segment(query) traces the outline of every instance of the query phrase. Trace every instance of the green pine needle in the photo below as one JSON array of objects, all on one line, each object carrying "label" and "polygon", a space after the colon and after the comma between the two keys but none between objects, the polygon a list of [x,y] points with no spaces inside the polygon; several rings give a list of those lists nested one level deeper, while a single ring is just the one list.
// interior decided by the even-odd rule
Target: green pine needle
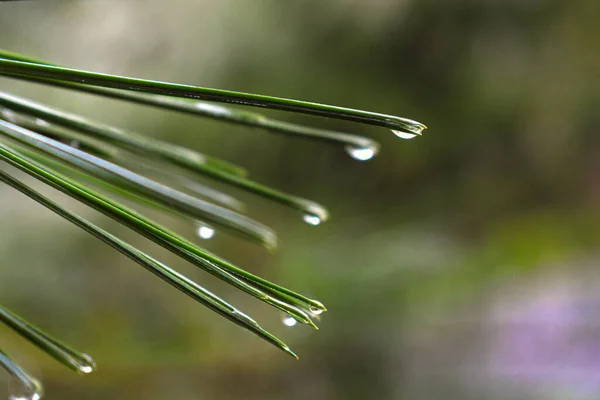
[{"label": "green pine needle", "polygon": [[0,366],[6,370],[10,375],[14,383],[10,386],[10,391],[11,399],[20,399],[39,400],[43,394],[43,389],[41,384],[18,365],[0,349]]},{"label": "green pine needle", "polygon": [[149,93],[181,98],[189,98],[281,110],[346,120],[403,131],[417,135],[421,135],[426,126],[416,121],[395,116],[341,107],[289,99],[187,85],[134,78],[92,72],[43,64],[32,63],[0,58],[0,74],[27,78],[50,79],[125,90]]},{"label": "green pine needle", "polygon": [[[229,162],[179,146],[115,127],[0,91],[0,159],[39,180],[113,219],[219,279],[307,325],[317,329],[311,318],[327,310],[322,303],[248,272],[203,249],[157,223],[95,189],[110,193],[140,205],[151,206],[185,219],[206,222],[271,249],[276,246],[276,235],[271,229],[242,214],[245,205],[230,195],[196,182],[196,178],[202,176],[242,189],[301,212],[305,221],[316,226],[330,217],[328,211],[318,203],[279,191],[248,179],[246,170]],[[342,145],[353,158],[364,161],[373,157],[379,150],[379,144],[370,138],[279,121],[262,115],[208,102],[228,103],[321,116],[388,128],[400,137],[409,138],[422,134],[426,126],[413,120],[384,114],[289,99],[104,74],[68,68],[0,49],[0,76],[77,91],[263,130],[268,132]],[[294,357],[298,358],[285,343],[264,329],[254,320],[206,289],[139,250],[40,194],[7,173],[0,171],[0,180],[99,239],[198,302]],[[96,366],[89,356],[75,351],[11,312],[0,307],[0,321],[72,370],[88,373]],[[0,363],[27,393],[23,397],[39,400],[42,387],[0,350]]]},{"label": "green pine needle", "polygon": [[8,109],[41,119],[44,122],[52,122],[56,124],[82,133],[87,136],[91,136],[142,154],[158,158],[190,170],[202,173],[207,169],[213,169],[237,176],[247,176],[247,171],[240,167],[219,159],[196,152],[189,149],[146,137],[142,135],[112,127],[77,115],[61,111],[32,101],[27,99],[6,93],[0,91],[0,104]]},{"label": "green pine needle", "polygon": [[[155,223],[100,194],[96,193],[76,182],[28,159],[5,144],[0,144],[0,158],[14,166],[50,185],[70,196],[92,207],[154,241],[197,266],[266,302],[290,314],[305,324],[314,325],[303,311],[280,300],[248,287],[249,285],[278,289],[282,292],[292,292],[237,268],[200,249]],[[316,306],[320,303],[297,294],[295,295],[308,304]],[[243,271],[246,276],[238,274]]]},{"label": "green pine needle", "polygon": [[[284,343],[262,328],[252,319],[199,285],[121,240],[91,223],[58,205],[21,182],[0,170],[0,180],[16,189],[50,210],[71,222],[128,257],[165,281],[204,305],[235,323],[247,329],[291,355],[296,356]],[[92,371],[94,363],[85,355],[73,351],[67,347],[5,309],[0,308],[0,320],[26,337],[59,361],[75,370],[86,373]],[[290,313],[296,311],[291,307],[278,304],[279,308]],[[253,287],[247,291],[261,292]],[[242,289],[248,285],[241,284],[237,287]],[[264,298],[269,297],[263,294]]]},{"label": "green pine needle", "polygon": [[209,163],[205,162],[195,153],[182,148],[157,141],[148,139],[141,135],[126,131],[103,124],[72,114],[60,111],[34,102],[26,99],[0,92],[0,105],[10,109],[76,130],[84,134],[89,134],[97,138],[103,139],[132,151],[145,153],[150,156],[158,156],[194,172],[198,172],[217,180],[235,186],[298,210],[306,215],[318,217],[320,223],[328,220],[329,214],[324,207],[314,202],[273,189],[247,179],[239,174],[232,174],[230,169],[216,168]]},{"label": "green pine needle", "polygon": [[150,198],[164,206],[170,208],[194,218],[214,223],[232,232],[261,244],[270,249],[276,248],[276,236],[273,231],[260,223],[230,209],[224,208],[171,188],[105,160],[54,140],[5,121],[0,121],[0,134],[4,135],[53,156],[86,172],[123,188],[137,192],[136,194]]},{"label": "green pine needle", "polygon": [[[28,340],[49,355],[62,364],[76,372],[81,373],[90,373],[96,368],[96,364],[92,358],[86,354],[74,350],[65,344],[54,338],[27,321],[5,308],[0,307],[0,321]],[[0,171],[0,181],[7,183],[12,186],[15,181],[18,186],[19,182]]]},{"label": "green pine needle", "polygon": [[[140,104],[179,112],[260,129],[270,132],[295,136],[343,145],[357,149],[371,149],[375,155],[379,148],[379,144],[371,139],[365,137],[299,125],[271,119],[261,114],[238,110],[233,108],[220,106],[205,102],[192,101],[185,99],[175,99],[163,96],[152,95],[125,91],[49,79],[38,79],[29,77],[28,79],[40,83],[72,90],[99,95],[110,98],[118,99]],[[46,65],[56,65],[19,54],[0,50],[0,58]]]}]

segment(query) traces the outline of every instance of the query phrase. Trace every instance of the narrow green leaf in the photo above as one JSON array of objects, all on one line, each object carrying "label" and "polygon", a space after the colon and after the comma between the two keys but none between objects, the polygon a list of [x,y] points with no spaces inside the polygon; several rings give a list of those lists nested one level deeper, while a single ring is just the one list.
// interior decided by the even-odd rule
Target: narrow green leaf
[{"label": "narrow green leaf", "polygon": [[[315,328],[317,328],[305,312],[295,307],[296,302],[284,302],[265,293],[251,285],[253,283],[241,280],[237,277],[228,273],[217,266],[204,260],[201,266],[202,269],[262,301],[279,309],[284,312],[293,316],[299,321]],[[103,188],[138,202],[152,206],[163,208],[144,198],[139,198],[129,192],[124,192],[118,188],[95,179],[76,170],[72,170],[77,176],[89,179],[95,184]],[[55,161],[34,153],[17,145],[12,146],[17,147],[18,151],[35,160],[37,159],[43,162],[48,172],[58,174],[53,169],[48,167],[48,164],[59,169],[66,167]]]},{"label": "narrow green leaf", "polygon": [[[0,109],[0,119],[14,124],[56,140],[66,142],[70,146],[104,159],[114,161],[129,169],[129,167],[163,178],[173,187],[181,187],[191,193],[236,211],[241,212],[245,210],[245,205],[239,200],[229,195],[210,187],[191,180],[179,173],[181,171],[173,171],[164,165],[155,165],[154,160],[138,157],[134,154],[117,149],[107,144],[48,123],[35,122],[30,119],[6,109]],[[147,198],[108,183],[100,179],[88,175],[48,157],[43,157],[43,165],[50,163],[63,171],[67,170],[69,174],[75,174],[89,183],[105,188],[124,196],[146,204],[159,207],[164,211],[175,213],[187,219],[184,215],[161,205]],[[35,155],[36,160],[41,155]]]},{"label": "narrow green leaf", "polygon": [[0,59],[0,74],[39,78],[52,79],[125,90],[136,91],[183,98],[190,98],[282,110],[347,120],[373,125],[386,127],[392,130],[399,130],[408,132],[419,136],[426,126],[416,121],[390,115],[303,101],[231,91],[133,78],[92,72],[49,65],[25,62],[6,59]]},{"label": "narrow green leaf", "polygon": [[[168,148],[169,144],[149,144],[140,140],[143,136],[124,131],[120,129],[89,120],[80,116],[63,112],[35,102],[12,95],[0,92],[0,104],[10,109],[46,120],[108,140],[134,151],[148,146],[149,152],[152,148],[157,151]],[[328,211],[321,205],[312,201],[278,191],[247,179],[201,163],[190,164],[185,162],[179,165],[226,183],[267,198],[300,211],[306,216],[313,219],[317,224],[326,221],[329,217]],[[172,162],[179,159],[171,158]]]},{"label": "narrow green leaf", "polygon": [[75,168],[50,157],[44,154],[23,146],[17,143],[11,143],[10,147],[16,150],[22,155],[29,159],[41,164],[50,172],[56,174],[63,174],[71,177],[82,183],[92,186],[97,189],[106,191],[125,199],[142,205],[151,207],[161,211],[173,214],[189,222],[189,217],[178,212],[172,209],[167,208],[157,203],[146,197],[140,196],[130,191],[125,190]]},{"label": "narrow green leaf", "polygon": [[[265,330],[255,321],[226,302],[194,282],[104,230],[65,209],[4,172],[0,171],[0,180],[16,189],[29,197],[112,247],[176,288],[207,307],[235,323],[243,327],[289,354],[296,357],[287,345]],[[70,361],[66,356],[74,358],[72,351],[62,345],[58,350],[65,350],[69,352],[57,352],[55,348],[56,341],[50,338],[38,329],[9,312],[0,308],[0,319],[16,330],[22,335],[27,337],[47,352],[63,363]],[[88,372],[89,363],[83,367],[79,364],[75,364],[80,372]],[[80,360],[86,360],[87,358],[80,356]]]},{"label": "narrow green leaf", "polygon": [[149,154],[188,169],[201,172],[206,168],[213,169],[237,176],[247,176],[247,171],[240,167],[219,159],[179,146],[146,137],[136,133],[126,131],[84,118],[80,116],[57,110],[33,101],[6,93],[0,92],[0,103],[12,111],[16,111],[64,126],[121,145],[134,152]]},{"label": "narrow green leaf", "polygon": [[[66,177],[53,172],[33,161],[24,157],[10,148],[7,144],[0,142],[0,159],[93,208],[110,217],[208,272],[225,280],[224,270],[250,284],[263,288],[270,288],[272,293],[284,293],[305,303],[325,310],[324,306],[318,301],[309,299],[299,294],[258,277],[226,262],[211,254],[200,249],[196,246],[141,215],[97,193]],[[298,313],[293,307],[288,307],[289,314],[298,316],[302,323],[302,312]]]},{"label": "narrow green leaf", "polygon": [[[261,114],[248,112],[204,102],[194,101],[125,91],[55,80],[30,78],[29,80],[44,84],[102,96],[184,113],[251,127],[262,129],[269,132],[295,136],[343,145],[350,149],[369,151],[368,156],[361,160],[365,160],[374,156],[378,152],[379,144],[371,139],[361,136],[310,127],[271,119]],[[0,58],[46,65],[57,65],[50,63],[0,49]]]},{"label": "narrow green leaf", "polygon": [[212,222],[225,228],[232,232],[257,242],[270,249],[276,247],[276,237],[274,232],[262,224],[236,212],[213,204],[166,186],[107,161],[8,122],[0,120],[0,133],[20,142],[25,143],[62,160],[110,182],[136,192],[177,211],[208,222]]},{"label": "narrow green leaf", "polygon": [[[93,359],[88,355],[74,350],[67,345],[54,338],[22,318],[5,308],[0,307],[0,322],[2,322],[46,353],[62,364],[76,372],[81,373],[89,373],[95,370],[96,365]],[[9,183],[4,179],[8,176],[0,171],[0,180],[4,182]]]},{"label": "narrow green leaf", "polygon": [[160,164],[154,163],[150,160],[130,154],[121,157],[117,157],[116,161],[125,167],[141,173],[141,174],[155,177],[161,181],[168,182],[175,187],[180,187],[189,193],[199,196],[242,213],[246,210],[246,205],[240,200],[232,196],[205,184],[197,182],[194,178],[182,173],[182,170],[174,170]]},{"label": "narrow green leaf", "polygon": [[20,114],[8,109],[0,107],[0,119],[14,124],[56,140],[77,148],[87,153],[106,159],[116,159],[120,150],[99,140],[81,134],[58,126],[37,118],[26,117]]},{"label": "narrow green leaf", "polygon": [[0,349],[0,364],[11,376],[14,381],[9,385],[10,394],[9,392],[10,399],[21,399],[40,400],[43,395],[43,389],[39,381],[31,376],[24,370],[20,367]]}]

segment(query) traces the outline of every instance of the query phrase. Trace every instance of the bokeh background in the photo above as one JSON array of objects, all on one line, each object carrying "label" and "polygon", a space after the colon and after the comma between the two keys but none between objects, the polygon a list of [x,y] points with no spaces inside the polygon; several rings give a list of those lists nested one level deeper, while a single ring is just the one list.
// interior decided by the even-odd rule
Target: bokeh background
[{"label": "bokeh background", "polygon": [[[279,314],[172,256],[106,218],[26,178],[28,182],[103,227],[149,252],[238,306],[289,343],[302,357],[296,362],[158,280],[121,255],[6,186],[0,189],[0,302],[97,359],[100,371],[84,377],[74,375],[2,326],[0,345],[45,382],[48,399],[479,399],[600,399],[600,101],[599,2],[595,0],[367,0],[294,1],[188,0],[11,1],[0,5],[0,47],[59,63],[95,71],[308,100],[405,116],[428,124],[425,136],[404,142],[385,129],[276,112],[268,114],[292,121],[366,135],[381,141],[381,155],[365,164],[352,160],[340,148],[1,78],[0,87],[62,108],[212,154],[246,166],[256,180],[326,204],[333,220],[316,228],[303,224],[297,213],[238,191],[230,191],[248,204],[250,214],[278,231],[283,245],[273,254],[220,232],[202,245],[241,266],[323,301],[329,309],[320,322],[321,331],[282,325]],[[194,223],[165,219],[173,228],[194,238]]]}]

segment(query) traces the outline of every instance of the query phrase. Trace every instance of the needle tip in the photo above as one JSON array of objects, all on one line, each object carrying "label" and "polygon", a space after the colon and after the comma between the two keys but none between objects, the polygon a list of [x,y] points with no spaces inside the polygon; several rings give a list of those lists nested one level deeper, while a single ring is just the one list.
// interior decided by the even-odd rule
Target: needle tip
[{"label": "needle tip", "polygon": [[285,346],[283,349],[284,351],[293,357],[297,360],[299,360],[299,356],[294,353],[289,347]]}]

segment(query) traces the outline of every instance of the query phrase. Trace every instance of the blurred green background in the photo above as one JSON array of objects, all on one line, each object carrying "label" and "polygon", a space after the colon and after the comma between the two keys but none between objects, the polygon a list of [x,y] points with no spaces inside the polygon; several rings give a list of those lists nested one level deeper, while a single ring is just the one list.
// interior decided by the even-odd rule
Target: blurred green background
[{"label": "blurred green background", "polygon": [[[428,124],[424,137],[404,142],[384,129],[283,113],[268,113],[287,120],[366,135],[381,141],[381,155],[365,164],[352,160],[340,148],[1,78],[0,87],[12,92],[233,161],[248,168],[255,180],[326,204],[333,219],[320,227],[308,227],[294,212],[237,191],[230,191],[248,203],[250,214],[278,231],[283,245],[273,254],[219,232],[205,247],[250,270],[325,302],[329,310],[320,321],[321,331],[282,326],[279,314],[176,258],[102,216],[24,177],[27,182],[172,266],[232,302],[285,340],[302,358],[296,362],[159,281],[123,256],[7,187],[0,187],[0,302],[97,359],[99,371],[87,377],[76,376],[1,326],[1,346],[46,383],[47,399],[592,399],[600,399],[600,112],[599,2],[595,0],[367,0],[294,1],[257,0],[26,1],[0,4],[0,47],[58,63],[94,71],[301,99],[404,116]],[[164,219],[172,227],[194,238],[194,224]]]}]

